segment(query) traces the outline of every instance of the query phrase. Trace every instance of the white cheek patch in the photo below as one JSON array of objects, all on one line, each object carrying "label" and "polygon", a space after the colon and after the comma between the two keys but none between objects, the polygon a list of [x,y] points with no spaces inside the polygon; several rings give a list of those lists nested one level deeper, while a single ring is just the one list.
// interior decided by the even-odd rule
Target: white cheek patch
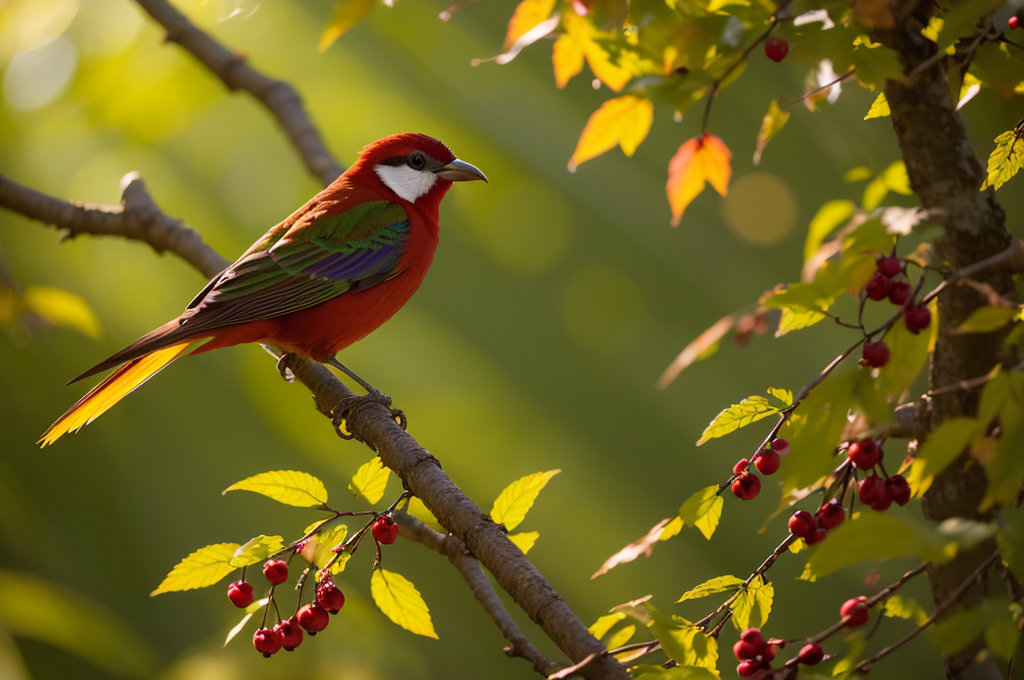
[{"label": "white cheek patch", "polygon": [[376,173],[384,183],[400,197],[410,202],[414,202],[430,190],[437,180],[437,176],[429,170],[416,170],[406,165],[394,166],[379,164],[374,167]]}]

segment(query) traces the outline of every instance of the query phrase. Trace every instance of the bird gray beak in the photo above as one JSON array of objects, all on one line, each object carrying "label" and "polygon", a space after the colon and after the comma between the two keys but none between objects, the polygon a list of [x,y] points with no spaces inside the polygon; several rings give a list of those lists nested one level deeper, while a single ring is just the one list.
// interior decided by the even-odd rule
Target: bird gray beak
[{"label": "bird gray beak", "polygon": [[485,175],[476,167],[466,162],[457,159],[433,172],[439,177],[451,181],[468,181],[481,180],[487,182]]}]

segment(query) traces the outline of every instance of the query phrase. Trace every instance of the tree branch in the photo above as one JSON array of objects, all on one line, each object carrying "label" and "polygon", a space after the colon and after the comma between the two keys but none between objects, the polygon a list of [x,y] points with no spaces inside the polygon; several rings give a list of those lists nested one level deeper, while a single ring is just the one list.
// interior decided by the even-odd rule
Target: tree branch
[{"label": "tree branch", "polygon": [[476,597],[511,645],[505,649],[507,655],[521,657],[533,663],[534,670],[546,677],[558,670],[558,666],[545,658],[530,642],[505,609],[475,557],[468,551],[464,543],[454,536],[441,534],[406,512],[396,512],[394,517],[399,526],[401,535],[443,555],[456,567]]},{"label": "tree branch", "polygon": [[300,155],[309,172],[325,185],[329,184],[344,171],[326,148],[320,135],[304,108],[301,98],[292,86],[283,81],[270,78],[255,70],[246,63],[246,54],[238,52],[231,52],[194,24],[165,0],[135,0],[149,15],[167,31],[166,40],[177,44],[190,53],[232,91],[244,90],[261,102],[274,116]]},{"label": "tree branch", "polygon": [[[389,409],[375,402],[359,409],[346,421],[347,429],[378,452],[384,464],[396,473],[412,493],[421,499],[442,525],[491,572],[502,587],[544,632],[575,663],[592,654],[600,655],[605,649],[516,545],[508,540],[505,529],[498,525],[458,488],[441,469],[437,460],[397,424]],[[67,231],[71,234],[116,235],[149,243],[159,251],[167,250],[180,256],[211,278],[227,264],[190,228],[162,213],[145,191],[142,181],[132,173],[122,183],[126,192],[123,206],[72,204],[41,194],[0,176],[0,206]],[[330,419],[338,403],[354,394],[323,365],[290,354],[284,364],[313,394],[318,410]],[[628,678],[625,669],[614,658],[602,656],[581,671],[587,679]],[[527,651],[512,640],[517,653]],[[537,657],[528,657],[537,666]]]}]

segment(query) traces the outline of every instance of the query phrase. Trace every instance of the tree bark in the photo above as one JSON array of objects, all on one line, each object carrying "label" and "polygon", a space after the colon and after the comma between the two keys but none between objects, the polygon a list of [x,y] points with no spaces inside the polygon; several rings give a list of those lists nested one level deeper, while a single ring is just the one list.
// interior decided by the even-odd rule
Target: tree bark
[{"label": "tree bark", "polygon": [[[944,230],[935,243],[938,257],[955,271],[1005,250],[1013,239],[1006,227],[1006,217],[992,190],[978,191],[985,177],[985,169],[974,150],[950,92],[944,60],[936,57],[937,45],[920,34],[928,22],[931,6],[924,2],[893,29],[878,32],[882,42],[899,53],[907,76],[903,82],[888,81],[885,89],[894,128],[913,189],[929,211],[938,211]],[[938,297],[938,338],[929,371],[929,387],[935,389],[987,374],[999,361],[1003,332],[956,335],[953,330],[987,300],[970,286],[952,285]],[[977,512],[988,485],[984,471],[965,451],[955,463],[937,476],[922,502],[926,518],[939,521],[952,517],[992,519]],[[928,571],[935,603],[942,602],[994,549],[994,541],[988,541]],[[980,388],[944,391],[932,399],[930,430],[946,419],[976,414]],[[973,661],[985,643],[980,637],[960,652],[944,657],[946,678],[1000,677],[991,659],[979,665]],[[992,267],[977,277],[1003,294],[1013,289],[1010,271]],[[966,593],[961,603],[968,608],[977,606],[983,596],[983,586],[979,582]]]}]

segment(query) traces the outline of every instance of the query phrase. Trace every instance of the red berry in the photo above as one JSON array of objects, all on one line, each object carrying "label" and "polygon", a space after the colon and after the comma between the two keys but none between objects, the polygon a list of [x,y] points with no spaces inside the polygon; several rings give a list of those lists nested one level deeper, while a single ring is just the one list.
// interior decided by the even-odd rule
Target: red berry
[{"label": "red berry", "polygon": [[324,629],[329,624],[329,615],[327,611],[317,603],[310,603],[299,609],[295,617],[299,625],[308,632],[311,636]]},{"label": "red berry", "polygon": [[741,662],[737,667],[737,674],[741,677],[748,677],[760,670],[760,664],[757,660],[750,659]]},{"label": "red berry", "polygon": [[754,627],[745,629],[740,635],[740,640],[750,643],[758,647],[758,653],[762,652],[760,648],[765,645],[762,634],[759,628],[752,628]]},{"label": "red berry", "polygon": [[318,604],[324,609],[332,614],[336,614],[343,606],[345,602],[345,597],[342,591],[331,581],[325,580],[317,587],[315,596]]},{"label": "red berry", "polygon": [[761,485],[760,479],[755,474],[745,473],[732,482],[732,490],[735,496],[741,500],[750,500],[756,497],[760,491]]},{"label": "red berry", "polygon": [[894,475],[887,480],[886,485],[887,495],[900,506],[904,506],[910,500],[911,494],[911,490],[907,481],[902,475]]},{"label": "red berry", "polygon": [[877,271],[890,278],[897,276],[902,270],[902,265],[900,259],[892,256],[880,258],[877,263]]},{"label": "red berry", "polygon": [[283,641],[279,630],[267,628],[260,628],[253,634],[253,641],[254,647],[266,657],[268,658],[280,650]]},{"label": "red berry", "polygon": [[887,510],[892,504],[893,500],[889,495],[887,488],[883,493],[883,496],[879,498],[873,503],[869,505],[873,510],[881,512]]},{"label": "red berry", "polygon": [[784,457],[789,454],[789,445],[787,440],[781,438],[777,438],[772,441],[771,446],[772,450]]},{"label": "red berry", "polygon": [[887,498],[886,482],[876,475],[873,475],[861,481],[859,485],[858,496],[862,503],[869,506],[873,506],[880,501]]},{"label": "red berry", "polygon": [[869,439],[851,443],[848,450],[848,456],[853,465],[862,470],[869,470],[879,463],[883,456],[882,451],[877,445],[875,441]]},{"label": "red berry", "polygon": [[399,531],[398,526],[390,516],[384,516],[375,520],[372,526],[372,533],[375,540],[383,544],[393,544],[397,538]]},{"label": "red berry", "polygon": [[788,54],[790,49],[788,43],[784,40],[780,38],[772,38],[765,43],[765,53],[767,57],[777,63],[784,59]]},{"label": "red berry", "polygon": [[911,292],[911,288],[909,284],[905,282],[895,282],[892,287],[889,294],[889,299],[892,304],[899,306],[903,306],[910,297]]},{"label": "red berry", "polygon": [[277,624],[274,629],[280,632],[282,643],[282,647],[287,651],[292,651],[301,644],[303,637],[302,629],[294,619],[287,619]]},{"label": "red berry", "polygon": [[734,644],[733,651],[737,659],[743,661],[743,660],[754,659],[762,652],[763,645],[757,645],[751,642],[740,640]]},{"label": "red berry", "polygon": [[885,299],[889,294],[893,286],[893,280],[879,271],[876,271],[865,287],[865,291],[869,299],[877,301]]},{"label": "red berry", "polygon": [[804,540],[808,546],[814,545],[824,540],[828,536],[828,531],[821,527],[817,527],[813,532],[804,538]]},{"label": "red berry", "polygon": [[845,519],[846,512],[841,503],[836,499],[832,499],[818,510],[817,515],[818,524],[825,529],[831,529],[841,524]]},{"label": "red berry", "polygon": [[228,590],[228,596],[230,601],[238,608],[244,608],[250,605],[253,601],[253,586],[247,582],[241,581],[230,584]]},{"label": "red berry", "polygon": [[840,612],[841,616],[845,619],[844,625],[851,628],[860,626],[867,622],[869,618],[869,610],[865,603],[867,598],[861,595],[860,597],[848,600],[842,605]]},{"label": "red berry", "polygon": [[765,475],[770,475],[774,473],[779,469],[781,461],[780,455],[773,450],[769,449],[760,452],[754,462],[758,471]]},{"label": "red berry", "polygon": [[809,512],[805,510],[797,510],[790,519],[788,523],[788,528],[793,535],[801,538],[805,538],[811,534],[817,528],[814,516]]},{"label": "red berry", "polygon": [[865,365],[874,368],[880,368],[884,366],[888,363],[890,356],[890,351],[887,345],[883,342],[867,342],[863,347],[861,365]]},{"label": "red berry", "polygon": [[734,465],[733,472],[734,475],[741,475],[748,470],[749,462],[747,458],[743,458]]},{"label": "red berry", "polygon": [[276,585],[284,583],[288,578],[288,565],[284,560],[272,559],[264,563],[263,568],[263,574],[271,584]]},{"label": "red berry", "polygon": [[1008,24],[1009,28],[1014,30],[1018,29],[1021,23],[1017,15],[1012,15],[1008,20]]},{"label": "red berry", "polygon": [[824,652],[820,645],[813,643],[808,643],[802,647],[797,657],[799,663],[807,665],[815,665],[821,662],[824,657]]},{"label": "red berry", "polygon": [[908,308],[905,312],[905,322],[908,329],[911,333],[916,334],[925,329],[930,325],[931,319],[931,312],[926,306],[921,305]]}]

